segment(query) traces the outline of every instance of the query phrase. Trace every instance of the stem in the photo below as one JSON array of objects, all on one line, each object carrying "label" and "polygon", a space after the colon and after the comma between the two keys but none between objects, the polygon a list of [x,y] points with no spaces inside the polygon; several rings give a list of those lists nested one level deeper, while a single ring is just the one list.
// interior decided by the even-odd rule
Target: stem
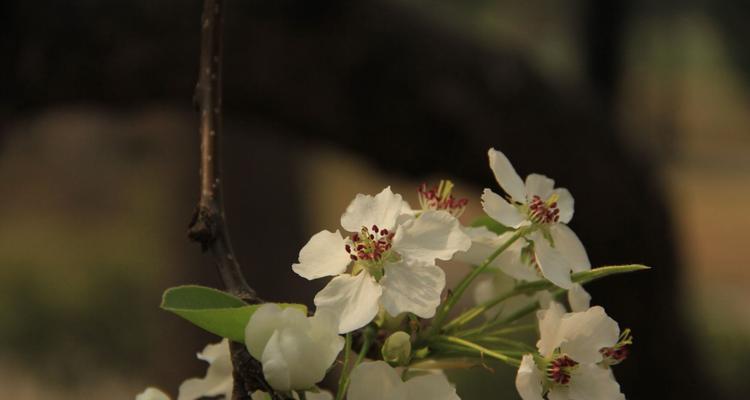
[{"label": "stem", "polygon": [[451,295],[447,299],[442,307],[438,311],[427,334],[428,337],[437,333],[440,329],[444,321],[452,309],[460,299],[463,294],[473,281],[504,251],[520,238],[528,233],[531,228],[526,227],[517,230],[515,234],[496,250],[476,268],[474,269],[466,276],[462,280],[456,287]]},{"label": "stem", "polygon": [[202,18],[202,26],[199,79],[196,88],[195,99],[200,115],[200,126],[199,130],[201,146],[200,165],[200,197],[197,209],[189,228],[188,234],[191,239],[200,243],[203,250],[211,253],[222,281],[227,290],[243,297],[251,302],[258,302],[257,296],[247,283],[235,256],[226,223],[223,199],[223,186],[221,168],[222,108],[222,54],[223,0],[205,0]]},{"label": "stem", "polygon": [[303,390],[295,392],[298,394],[299,400],[307,400],[306,394],[307,393]]},{"label": "stem", "polygon": [[345,344],[343,360],[343,365],[341,375],[339,380],[337,393],[336,400],[342,400],[345,394],[345,389],[348,383],[349,369],[349,362],[351,350],[352,342],[351,333],[347,333],[345,337]]},{"label": "stem", "polygon": [[[355,368],[363,361],[367,354],[372,343],[375,332],[373,329],[368,327],[363,330],[363,343],[361,347],[356,359],[354,363],[351,367],[351,371]],[[339,385],[339,389],[337,395],[337,400],[343,399],[346,392],[348,388],[350,381],[350,373],[347,369],[345,379],[343,373],[341,378],[344,378],[343,387],[340,379]]]},{"label": "stem", "polygon": [[[202,250],[211,254],[225,289],[251,304],[262,302],[246,281],[234,253],[226,223],[223,199],[223,183],[221,177],[222,95],[223,0],[205,0],[201,22],[201,40],[199,77],[194,96],[194,100],[201,116],[199,131],[201,145],[200,166],[200,198],[188,230],[188,238],[201,244]],[[262,365],[250,355],[244,345],[237,343],[231,343],[234,384],[232,400],[249,400],[252,392],[256,390],[266,391],[273,400],[283,399],[283,396],[275,392],[265,380],[262,371]]]},{"label": "stem", "polygon": [[479,352],[482,356],[486,355],[503,362],[514,367],[520,366],[520,360],[494,350],[489,349],[475,343],[453,336],[438,336],[438,339],[445,342],[457,345],[461,347]]}]

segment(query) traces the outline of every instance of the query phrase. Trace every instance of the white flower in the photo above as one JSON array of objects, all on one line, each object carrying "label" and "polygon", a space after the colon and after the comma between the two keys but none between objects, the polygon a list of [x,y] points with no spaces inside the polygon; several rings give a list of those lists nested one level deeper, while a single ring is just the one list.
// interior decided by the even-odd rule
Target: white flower
[{"label": "white flower", "polygon": [[168,395],[167,395],[158,389],[150,387],[143,392],[135,396],[135,400],[170,400]]},{"label": "white flower", "polygon": [[[543,400],[546,391],[548,400],[619,400],[624,398],[610,368],[607,358],[613,354],[612,349],[619,349],[622,345],[619,328],[616,322],[607,316],[603,308],[596,306],[580,312],[565,313],[564,308],[558,303],[552,302],[549,308],[538,312],[540,339],[537,344],[540,356],[536,359],[531,353],[524,356],[516,378],[516,387],[523,400]],[[627,343],[631,342],[626,338]]]},{"label": "white flower", "polygon": [[590,263],[584,247],[573,231],[565,225],[572,219],[574,201],[568,190],[563,188],[554,188],[554,181],[546,176],[535,174],[528,175],[524,183],[504,154],[491,148],[488,153],[490,166],[498,183],[509,196],[507,200],[489,189],[484,190],[482,197],[483,208],[490,217],[509,227],[517,228],[534,224],[538,228],[525,238],[529,243],[522,243],[521,250],[527,249],[532,256],[521,258],[525,264],[533,263],[543,276],[558,286],[567,289],[571,287],[570,273],[582,271],[590,269]]},{"label": "white flower", "polygon": [[[307,391],[305,394],[307,400],[333,400],[334,398],[330,392],[326,391],[313,392]],[[271,397],[265,392],[259,390],[252,393],[251,398],[253,400],[271,400]],[[293,395],[293,399],[298,400],[299,398],[296,392]]]},{"label": "white flower", "polygon": [[335,316],[327,310],[318,310],[315,316],[307,317],[301,310],[291,307],[283,309],[275,304],[270,303],[260,306],[250,319],[245,329],[245,343],[251,355],[261,361],[265,378],[274,389],[282,391],[309,389],[322,380],[344,345],[344,339],[337,334],[337,325]]},{"label": "white flower", "polygon": [[352,371],[350,385],[346,395],[349,400],[460,400],[454,388],[443,374],[428,374],[415,377],[403,382],[398,371],[382,361],[361,363]]},{"label": "white flower", "polygon": [[[472,242],[461,230],[458,221],[447,211],[427,210],[415,215],[400,195],[393,193],[389,186],[375,196],[358,194],[341,217],[341,226],[353,235],[345,239],[340,232],[320,231],[300,251],[298,263],[291,266],[297,274],[310,280],[327,276],[335,276],[324,289],[315,296],[315,303],[318,308],[331,309],[339,318],[339,333],[345,333],[363,327],[375,317],[381,304],[392,317],[404,312],[411,312],[422,318],[431,318],[440,302],[440,295],[445,285],[445,273],[435,264],[436,259],[449,260],[456,251],[466,251]],[[346,272],[351,263],[351,273]]]},{"label": "white flower", "polygon": [[192,378],[185,381],[180,385],[179,389],[178,400],[194,400],[204,397],[223,396],[227,399],[231,398],[233,387],[233,379],[232,374],[233,370],[229,348],[228,340],[224,338],[221,342],[214,344],[208,344],[201,353],[197,353],[197,358],[210,363],[204,378]]},{"label": "white flower", "polygon": [[[535,281],[543,278],[541,270],[532,257],[524,253],[524,244],[520,241],[516,241],[490,263],[490,268],[502,271],[495,274],[491,279],[487,279],[477,282],[474,291],[475,302],[479,304],[493,299],[513,289],[515,283],[508,276],[521,281]],[[511,237],[513,233],[506,233],[498,235],[484,227],[465,227],[464,231],[472,240],[472,247],[466,252],[457,253],[455,259],[476,265],[480,264],[493,252]],[[584,311],[589,308],[590,296],[580,284],[571,283],[568,293],[568,299],[573,311]],[[540,292],[533,296],[516,296],[507,300],[503,304],[503,313],[510,313],[528,304],[531,299],[544,300],[538,296],[549,296],[548,292]]]}]

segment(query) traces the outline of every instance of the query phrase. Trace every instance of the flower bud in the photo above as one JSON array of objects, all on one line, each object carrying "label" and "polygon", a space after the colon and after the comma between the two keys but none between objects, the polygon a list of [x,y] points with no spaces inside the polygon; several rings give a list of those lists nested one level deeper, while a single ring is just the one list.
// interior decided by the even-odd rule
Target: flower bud
[{"label": "flower bud", "polygon": [[382,354],[384,360],[390,363],[400,365],[406,365],[410,361],[411,351],[410,335],[403,331],[397,331],[387,338],[381,350]]}]

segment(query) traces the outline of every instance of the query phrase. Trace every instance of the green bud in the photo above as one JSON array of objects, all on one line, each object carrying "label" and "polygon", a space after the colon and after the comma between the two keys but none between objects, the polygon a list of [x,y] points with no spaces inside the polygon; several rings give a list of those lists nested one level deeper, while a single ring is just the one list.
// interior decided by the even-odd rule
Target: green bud
[{"label": "green bud", "polygon": [[381,350],[382,355],[384,360],[387,362],[398,365],[406,365],[409,363],[411,355],[411,348],[410,335],[403,331],[397,331],[389,336],[386,340]]}]

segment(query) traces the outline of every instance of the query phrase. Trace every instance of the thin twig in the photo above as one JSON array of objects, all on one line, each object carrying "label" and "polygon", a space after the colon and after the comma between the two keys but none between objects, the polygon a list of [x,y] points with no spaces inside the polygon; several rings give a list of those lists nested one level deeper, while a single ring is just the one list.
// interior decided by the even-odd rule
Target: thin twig
[{"label": "thin twig", "polygon": [[[191,239],[201,244],[202,250],[212,255],[225,289],[249,303],[258,303],[263,302],[248,284],[244,277],[233,250],[227,226],[223,201],[223,186],[221,170],[222,104],[222,56],[223,0],[205,0],[203,9],[199,77],[194,97],[200,116],[200,136],[201,146],[200,169],[200,199],[189,228],[188,235]],[[268,392],[273,400],[285,398],[274,392],[263,376],[261,364],[250,355],[244,345],[233,342],[230,346],[234,371],[233,376],[235,383],[232,398],[236,400],[250,400],[250,394],[255,390],[262,390]]]}]

